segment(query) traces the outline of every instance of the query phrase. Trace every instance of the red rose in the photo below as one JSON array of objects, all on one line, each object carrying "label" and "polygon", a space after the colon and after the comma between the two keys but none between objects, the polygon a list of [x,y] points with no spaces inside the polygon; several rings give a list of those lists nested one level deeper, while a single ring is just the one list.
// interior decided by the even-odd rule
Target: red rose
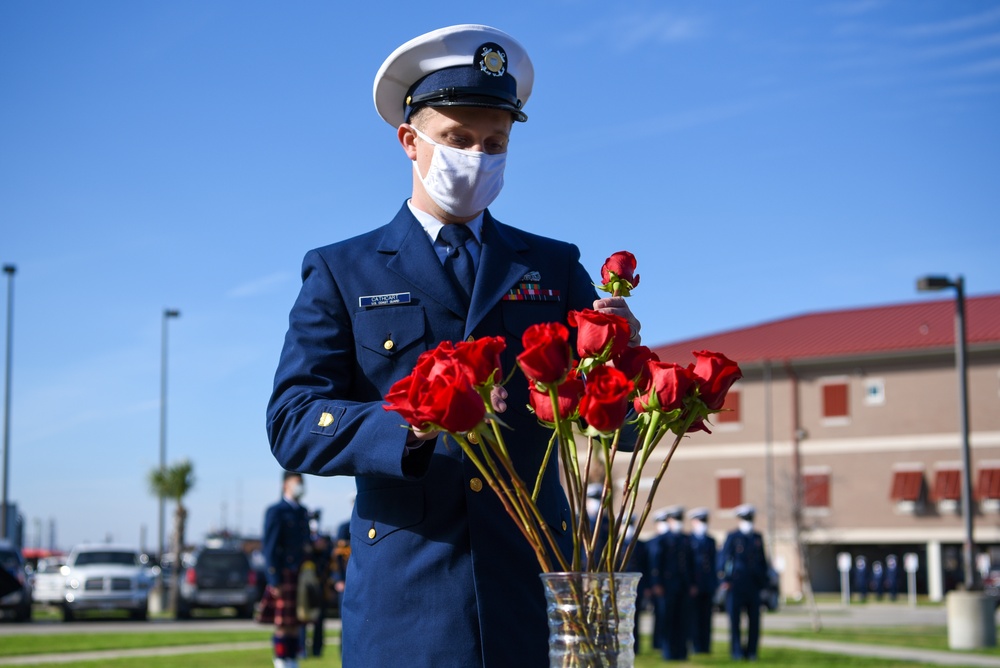
[{"label": "red rose", "polygon": [[647,412],[649,406],[654,405],[659,411],[667,412],[683,407],[683,400],[696,385],[696,379],[690,369],[676,364],[656,361],[649,361],[647,365],[649,376],[649,384],[643,387],[644,392],[634,400],[633,405],[638,412]]},{"label": "red rose", "polygon": [[615,356],[621,353],[628,345],[630,334],[630,326],[624,318],[616,315],[587,309],[580,311],[570,311],[568,315],[569,324],[577,328],[577,352],[581,358],[590,357],[601,357],[610,344],[610,356]]},{"label": "red rose", "polygon": [[628,251],[620,251],[613,254],[607,259],[601,269],[601,276],[604,285],[607,285],[615,279],[612,273],[618,278],[629,282],[632,288],[636,287],[639,284],[640,276],[634,273],[637,265],[636,257]]},{"label": "red rose", "polygon": [[481,397],[472,384],[470,369],[455,357],[453,346],[448,342],[443,342],[436,349],[421,354],[412,373],[393,384],[386,396],[385,410],[393,410],[400,413],[409,424],[421,430],[432,425],[446,432],[457,433],[469,431],[482,422],[485,416],[486,408]]},{"label": "red rose", "polygon": [[580,403],[580,416],[593,428],[603,433],[610,433],[622,426],[628,410],[627,396],[632,392],[633,386],[627,377],[619,370],[609,366],[598,366],[586,377],[586,389]]},{"label": "red rose", "polygon": [[649,373],[647,362],[660,360],[654,351],[643,345],[627,347],[614,359],[614,366],[620,370],[640,388],[645,388],[649,381]]},{"label": "red rose", "polygon": [[455,347],[455,357],[465,364],[470,373],[470,379],[473,385],[477,387],[502,381],[503,375],[500,356],[506,346],[504,337],[484,337],[477,340],[457,343]]},{"label": "red rose", "polygon": [[[557,388],[557,402],[560,419],[569,419],[575,414],[585,389],[585,384],[577,375],[575,370],[568,372],[566,379]],[[550,424],[556,421],[553,412],[552,402],[548,392],[539,391],[534,382],[529,382],[529,398],[530,404],[539,420]]]},{"label": "red rose", "polygon": [[557,383],[565,376],[570,367],[569,330],[560,323],[544,323],[530,326],[522,337],[523,351],[516,359],[527,377],[533,381],[545,384]]},{"label": "red rose", "polygon": [[694,352],[696,363],[691,367],[699,383],[700,389],[700,397],[710,410],[720,410],[723,406],[726,395],[733,384],[743,376],[738,364],[719,353],[704,350]]}]

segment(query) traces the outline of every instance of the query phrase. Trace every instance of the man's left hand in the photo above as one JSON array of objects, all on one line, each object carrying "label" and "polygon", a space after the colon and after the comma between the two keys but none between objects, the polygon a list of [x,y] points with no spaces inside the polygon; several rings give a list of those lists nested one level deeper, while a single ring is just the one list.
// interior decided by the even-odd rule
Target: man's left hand
[{"label": "man's left hand", "polygon": [[629,323],[631,335],[629,341],[629,346],[635,346],[640,345],[641,341],[640,331],[641,325],[630,309],[624,297],[608,297],[595,300],[593,304],[593,309],[599,312],[612,314],[623,318]]}]

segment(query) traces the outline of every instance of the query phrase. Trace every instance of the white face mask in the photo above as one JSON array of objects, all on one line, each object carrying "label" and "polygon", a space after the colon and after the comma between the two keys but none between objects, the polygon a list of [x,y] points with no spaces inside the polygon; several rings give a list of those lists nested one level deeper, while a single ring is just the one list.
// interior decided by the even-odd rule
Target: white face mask
[{"label": "white face mask", "polygon": [[704,536],[707,532],[707,524],[700,522],[696,521],[692,523],[692,530],[693,534],[699,537]]},{"label": "white face mask", "polygon": [[739,531],[744,534],[749,534],[753,529],[753,522],[746,520],[741,520],[739,523]]},{"label": "white face mask", "polygon": [[421,177],[417,163],[413,161],[414,169],[428,195],[441,209],[454,216],[462,217],[475,216],[488,207],[498,196],[504,184],[503,177],[507,153],[494,154],[458,149],[437,143],[413,126],[418,137],[435,148],[426,176]]},{"label": "white face mask", "polygon": [[291,497],[297,501],[301,499],[304,495],[304,485],[300,483],[297,483],[292,486],[291,491]]}]

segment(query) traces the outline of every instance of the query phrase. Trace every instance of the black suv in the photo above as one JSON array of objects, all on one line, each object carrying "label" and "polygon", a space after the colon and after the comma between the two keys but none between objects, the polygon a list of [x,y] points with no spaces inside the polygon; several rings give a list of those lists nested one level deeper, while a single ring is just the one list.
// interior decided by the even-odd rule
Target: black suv
[{"label": "black suv", "polygon": [[177,618],[189,618],[193,609],[210,609],[235,608],[238,616],[251,619],[257,599],[257,574],[251,567],[248,555],[239,547],[203,547],[185,557],[180,575],[180,585]]},{"label": "black suv", "polygon": [[17,581],[19,588],[12,592],[0,597],[0,613],[12,612],[15,621],[30,621],[32,614],[32,592],[30,583],[25,570],[25,563],[20,551],[8,542],[0,542],[0,567],[9,573]]}]

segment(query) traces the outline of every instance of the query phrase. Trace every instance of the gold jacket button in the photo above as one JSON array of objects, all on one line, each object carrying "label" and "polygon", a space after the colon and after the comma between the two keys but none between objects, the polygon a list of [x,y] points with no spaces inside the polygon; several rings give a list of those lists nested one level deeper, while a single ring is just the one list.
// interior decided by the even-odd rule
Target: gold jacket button
[{"label": "gold jacket button", "polygon": [[394,342],[390,339],[389,339],[385,341],[383,345],[384,349],[388,351],[393,349],[394,345]]},{"label": "gold jacket button", "polygon": [[474,431],[471,431],[466,434],[467,441],[472,444],[478,444],[479,442],[478,434]]},{"label": "gold jacket button", "polygon": [[562,521],[561,526],[561,527],[564,532],[567,530],[568,526],[566,521]]},{"label": "gold jacket button", "polygon": [[475,477],[470,480],[470,487],[472,491],[476,492],[480,492],[483,487],[483,481],[479,478]]},{"label": "gold jacket button", "polygon": [[377,533],[375,528],[371,528],[368,533],[368,535],[369,539],[373,539],[376,537]]},{"label": "gold jacket button", "polygon": [[469,335],[466,340],[468,342],[473,342],[475,339],[473,335]]}]

